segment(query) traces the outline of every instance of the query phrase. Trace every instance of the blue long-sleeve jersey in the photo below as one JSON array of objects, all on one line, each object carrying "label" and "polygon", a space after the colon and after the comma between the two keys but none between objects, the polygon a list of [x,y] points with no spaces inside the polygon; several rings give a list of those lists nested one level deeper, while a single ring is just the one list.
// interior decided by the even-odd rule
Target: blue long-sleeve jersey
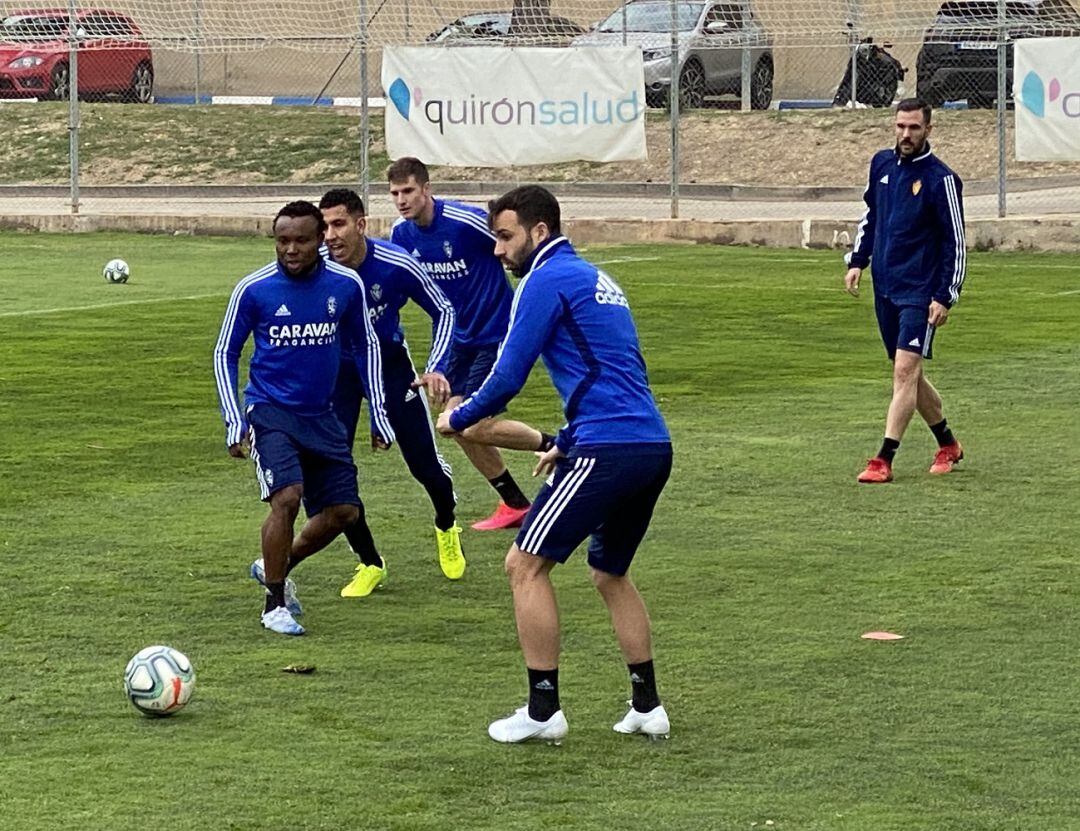
[{"label": "blue long-sleeve jersey", "polygon": [[928,305],[932,299],[950,307],[958,301],[966,272],[966,258],[961,178],[932,153],[928,142],[918,156],[906,159],[894,149],[881,150],[872,158],[865,196],[867,208],[858,228],[852,251],[845,257],[849,266],[866,268],[873,258],[872,277],[875,292],[898,305]]},{"label": "blue long-sleeve jersey", "polygon": [[433,222],[423,227],[410,220],[398,219],[392,228],[390,240],[413,255],[450,300],[456,315],[454,340],[464,346],[476,347],[498,343],[505,335],[508,325],[513,292],[501,263],[494,254],[495,238],[488,226],[487,215],[483,209],[450,201],[435,199]]},{"label": "blue long-sleeve jersey", "polygon": [[331,412],[331,397],[338,375],[342,343],[350,345],[372,407],[374,427],[386,442],[395,438],[385,412],[380,347],[368,317],[363,285],[354,271],[319,259],[309,274],[291,277],[277,261],[241,279],[230,298],[214,353],[215,380],[229,447],[242,441],[249,429],[237,396],[239,358],[247,338],[253,334],[254,345],[244,397],[246,407],[266,402],[303,416],[316,417]]},{"label": "blue long-sleeve jersey", "polygon": [[510,327],[492,371],[480,389],[451,413],[450,426],[459,431],[500,410],[522,388],[537,357],[541,355],[562,400],[567,424],[555,439],[564,454],[573,447],[670,442],[670,435],[651,392],[634,322],[624,292],[610,276],[578,256],[564,236],[550,240],[535,252],[514,297]]},{"label": "blue long-sleeve jersey", "polygon": [[[385,354],[393,347],[401,347],[405,342],[405,335],[400,323],[400,310],[410,299],[418,304],[432,319],[431,347],[426,365],[426,372],[445,372],[449,359],[449,347],[453,336],[455,313],[449,300],[420,265],[407,251],[392,243],[365,236],[366,254],[356,270],[364,286],[369,318]],[[331,260],[331,255],[324,245],[320,250],[326,260]]]}]

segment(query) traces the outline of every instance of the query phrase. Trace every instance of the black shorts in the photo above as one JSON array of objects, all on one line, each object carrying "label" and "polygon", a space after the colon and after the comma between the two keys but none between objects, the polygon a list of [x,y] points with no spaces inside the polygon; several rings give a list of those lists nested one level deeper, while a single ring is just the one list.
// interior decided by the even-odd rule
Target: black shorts
[{"label": "black shorts", "polygon": [[498,355],[499,344],[493,344],[478,346],[465,346],[454,342],[451,347],[449,360],[446,376],[451,388],[451,397],[467,398],[477,391],[489,375]]},{"label": "black shorts", "polygon": [[588,537],[592,537],[588,549],[588,564],[599,571],[620,576],[626,573],[649,526],[655,505],[669,477],[672,465],[671,444],[649,444],[574,448],[568,457],[559,460],[556,470],[540,490],[516,538],[520,550],[562,563]]},{"label": "black shorts", "polygon": [[929,312],[929,304],[907,305],[898,305],[883,297],[875,295],[875,310],[882,339],[890,360],[894,359],[897,350],[914,352],[928,360],[932,359],[932,348],[935,331],[935,327],[928,322]]}]

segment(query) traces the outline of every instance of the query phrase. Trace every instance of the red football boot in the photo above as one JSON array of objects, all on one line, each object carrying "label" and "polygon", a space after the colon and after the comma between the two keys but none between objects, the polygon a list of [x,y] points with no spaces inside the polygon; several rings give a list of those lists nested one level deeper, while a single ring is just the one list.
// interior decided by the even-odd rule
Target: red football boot
[{"label": "red football boot", "polygon": [[865,470],[858,476],[857,481],[860,483],[886,483],[892,481],[893,478],[890,463],[884,459],[879,457],[869,459]]},{"label": "red football boot", "polygon": [[480,531],[510,529],[520,527],[531,506],[527,506],[523,508],[512,508],[501,501],[493,514],[487,518],[472,524],[472,529]]},{"label": "red football boot", "polygon": [[962,446],[957,440],[951,444],[939,448],[929,469],[929,473],[938,475],[948,473],[953,470],[955,464],[961,461],[964,457]]}]

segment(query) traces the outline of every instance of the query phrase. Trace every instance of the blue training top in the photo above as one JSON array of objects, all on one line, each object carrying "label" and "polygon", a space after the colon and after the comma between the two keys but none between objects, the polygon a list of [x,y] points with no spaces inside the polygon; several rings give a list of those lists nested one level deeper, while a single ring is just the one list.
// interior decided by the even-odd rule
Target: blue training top
[{"label": "blue training top", "polygon": [[560,236],[548,241],[532,255],[527,271],[515,294],[510,326],[493,369],[479,390],[451,412],[450,425],[459,431],[500,410],[522,388],[537,357],[541,356],[561,397],[567,422],[555,441],[564,454],[574,447],[621,444],[670,443],[670,436],[650,389],[633,318],[624,292],[612,278],[577,255],[567,238]]},{"label": "blue training top", "polygon": [[[396,244],[365,236],[366,250],[365,257],[356,270],[365,288],[365,296],[369,316],[385,356],[391,347],[404,345],[405,337],[400,322],[400,309],[410,300],[416,302],[432,319],[431,347],[425,371],[445,373],[449,358],[449,348],[453,335],[455,316],[453,308],[448,299],[414,258]],[[319,249],[325,259],[333,261],[328,249],[325,245]]]},{"label": "blue training top", "polygon": [[237,402],[238,360],[248,336],[254,334],[254,349],[250,362],[248,383],[244,392],[245,406],[266,402],[306,417],[326,416],[331,410],[331,397],[337,380],[342,344],[350,346],[372,408],[374,429],[389,443],[395,438],[385,412],[380,348],[367,314],[362,283],[354,271],[320,258],[309,273],[291,277],[277,261],[243,278],[231,294],[214,354],[214,370],[219,401],[227,432],[226,445],[238,444],[247,434],[248,425]]},{"label": "blue training top", "polygon": [[414,221],[399,218],[392,228],[390,240],[412,254],[448,297],[456,313],[454,341],[464,346],[477,347],[498,343],[506,334],[512,299],[512,289],[500,261],[494,254],[495,238],[488,226],[487,215],[483,209],[451,201],[434,199],[434,220],[427,226],[420,226]]},{"label": "blue training top", "polygon": [[966,258],[961,180],[949,167],[932,153],[928,142],[922,153],[914,157],[903,157],[894,149],[880,150],[872,159],[864,198],[867,208],[859,225],[852,251],[845,258],[850,267],[866,268],[873,258],[872,276],[874,291],[897,305],[929,306],[931,299],[950,307],[958,301],[966,271]]}]

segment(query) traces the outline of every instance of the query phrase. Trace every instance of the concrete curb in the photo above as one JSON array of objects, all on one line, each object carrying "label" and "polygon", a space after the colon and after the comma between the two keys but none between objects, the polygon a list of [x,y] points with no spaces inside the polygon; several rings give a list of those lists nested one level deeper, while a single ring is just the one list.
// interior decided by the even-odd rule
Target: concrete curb
[{"label": "concrete curb", "polygon": [[[580,244],[678,243],[834,250],[841,251],[850,248],[857,222],[837,219],[711,221],[679,219],[648,220],[640,219],[577,219],[564,222],[567,235]],[[272,217],[258,216],[78,215],[61,214],[47,215],[0,215],[0,230],[55,232],[115,231],[180,235],[270,236]],[[1080,215],[1052,217],[1017,217],[971,220],[965,223],[969,248],[976,250],[1080,252]],[[387,237],[393,218],[370,217],[369,234]]]}]

